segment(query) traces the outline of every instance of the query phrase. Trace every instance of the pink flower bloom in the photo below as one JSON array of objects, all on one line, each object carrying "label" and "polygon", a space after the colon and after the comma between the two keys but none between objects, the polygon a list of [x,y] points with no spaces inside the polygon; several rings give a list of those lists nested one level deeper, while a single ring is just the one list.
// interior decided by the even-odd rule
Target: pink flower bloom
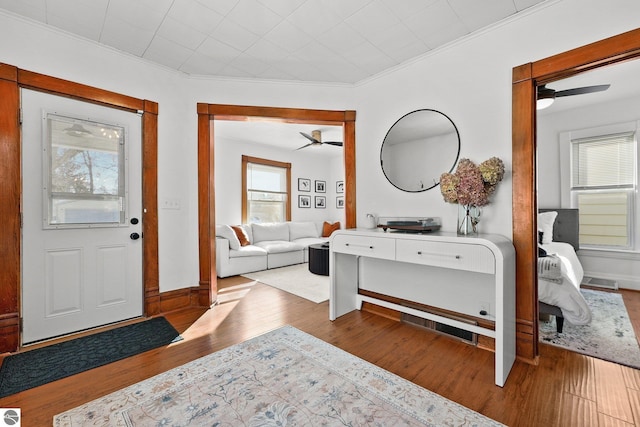
[{"label": "pink flower bloom", "polygon": [[440,185],[442,194],[445,202],[480,207],[489,204],[489,197],[495,190],[498,182],[502,181],[504,174],[504,164],[498,157],[493,157],[478,166],[469,159],[460,159],[455,174],[443,173],[440,178]]}]

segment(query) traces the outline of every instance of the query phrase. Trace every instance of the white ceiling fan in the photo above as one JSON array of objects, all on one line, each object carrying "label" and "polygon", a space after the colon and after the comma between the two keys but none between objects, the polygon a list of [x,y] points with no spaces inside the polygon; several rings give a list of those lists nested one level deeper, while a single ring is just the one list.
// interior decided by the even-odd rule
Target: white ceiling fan
[{"label": "white ceiling fan", "polygon": [[295,150],[299,150],[308,147],[318,147],[324,144],[343,147],[343,142],[333,141],[322,141],[321,134],[321,130],[313,130],[311,135],[307,134],[308,133],[300,132],[301,136],[302,135],[306,138],[311,142]]}]

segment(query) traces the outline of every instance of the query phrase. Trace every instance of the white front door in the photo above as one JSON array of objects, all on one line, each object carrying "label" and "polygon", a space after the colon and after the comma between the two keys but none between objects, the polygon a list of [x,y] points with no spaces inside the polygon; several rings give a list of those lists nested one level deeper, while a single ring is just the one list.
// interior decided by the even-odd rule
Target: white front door
[{"label": "white front door", "polygon": [[21,93],[22,117],[22,211],[23,217],[22,238],[22,343],[26,344],[143,315],[141,193],[141,117],[137,114],[44,93],[23,89]]}]

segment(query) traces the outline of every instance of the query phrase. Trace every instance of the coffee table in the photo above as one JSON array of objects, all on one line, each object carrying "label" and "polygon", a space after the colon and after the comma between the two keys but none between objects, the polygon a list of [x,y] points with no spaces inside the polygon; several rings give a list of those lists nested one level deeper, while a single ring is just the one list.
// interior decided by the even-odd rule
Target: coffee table
[{"label": "coffee table", "polygon": [[329,276],[329,243],[324,243],[322,244],[313,244],[309,246],[309,260],[308,267],[310,272],[319,275]]}]

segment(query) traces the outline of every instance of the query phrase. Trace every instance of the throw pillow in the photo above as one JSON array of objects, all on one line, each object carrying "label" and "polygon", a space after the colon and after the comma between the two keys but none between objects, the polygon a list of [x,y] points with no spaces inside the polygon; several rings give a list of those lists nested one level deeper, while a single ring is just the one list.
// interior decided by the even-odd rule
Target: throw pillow
[{"label": "throw pillow", "polygon": [[258,242],[267,241],[289,241],[289,227],[287,223],[263,223],[265,224],[252,223],[252,231],[254,244]]},{"label": "throw pillow", "polygon": [[239,250],[240,246],[240,242],[236,234],[233,230],[229,225],[216,225],[216,236],[224,238],[228,240],[230,249]]},{"label": "throw pillow", "polygon": [[290,222],[289,225],[290,240],[293,241],[303,238],[315,238],[319,237],[317,228],[314,222]]},{"label": "throw pillow", "polygon": [[538,213],[538,231],[542,233],[542,244],[547,244],[553,242],[553,228],[555,220],[557,216],[557,211],[551,211],[549,212]]},{"label": "throw pillow", "polygon": [[558,283],[562,283],[561,260],[557,255],[553,254],[549,254],[548,256],[542,258],[538,258],[538,272],[539,278],[550,281]]},{"label": "throw pillow", "polygon": [[333,232],[340,229],[340,223],[339,221],[332,224],[328,222],[325,221],[323,224],[323,228],[322,237],[330,237]]},{"label": "throw pillow", "polygon": [[242,246],[246,246],[250,244],[248,236],[245,231],[244,229],[239,226],[231,226],[232,229],[235,233],[239,241],[241,247]]}]

